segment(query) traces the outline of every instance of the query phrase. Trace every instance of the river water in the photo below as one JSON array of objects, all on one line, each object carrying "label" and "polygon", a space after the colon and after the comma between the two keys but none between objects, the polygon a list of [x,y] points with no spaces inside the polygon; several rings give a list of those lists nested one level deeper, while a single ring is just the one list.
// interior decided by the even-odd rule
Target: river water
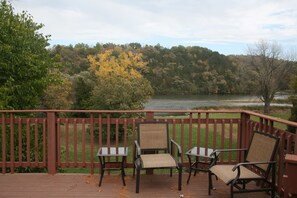
[{"label": "river water", "polygon": [[[195,96],[156,96],[149,100],[145,105],[145,110],[190,110],[196,107],[227,106],[256,106],[265,105],[259,101],[258,97],[254,96],[242,95],[197,95]],[[286,95],[276,95],[275,99],[283,99],[289,97]],[[280,104],[272,103],[271,106],[291,106],[291,104]]]}]

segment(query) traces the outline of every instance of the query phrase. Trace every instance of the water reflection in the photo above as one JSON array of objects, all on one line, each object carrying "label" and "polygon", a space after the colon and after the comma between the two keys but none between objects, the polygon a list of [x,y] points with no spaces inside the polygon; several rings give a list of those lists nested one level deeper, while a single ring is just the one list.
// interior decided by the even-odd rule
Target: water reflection
[{"label": "water reflection", "polygon": [[[196,96],[157,96],[152,99],[145,105],[145,109],[148,110],[190,110],[196,107],[215,106],[256,106],[265,105],[259,101],[258,97],[254,96],[242,95],[198,95]],[[291,104],[282,104],[272,103],[271,106],[291,106]],[[279,99],[283,99],[287,98],[287,95],[278,95],[274,98]]]}]

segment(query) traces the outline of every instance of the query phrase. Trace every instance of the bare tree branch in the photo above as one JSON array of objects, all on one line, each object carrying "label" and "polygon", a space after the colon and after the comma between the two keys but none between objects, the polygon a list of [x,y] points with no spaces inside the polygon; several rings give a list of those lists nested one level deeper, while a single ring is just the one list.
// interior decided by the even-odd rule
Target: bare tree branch
[{"label": "bare tree branch", "polygon": [[248,60],[248,64],[253,68],[257,75],[258,86],[255,88],[255,92],[258,96],[264,103],[265,107],[264,108],[264,113],[268,114],[270,109],[270,104],[274,98],[275,94],[279,90],[282,79],[292,70],[288,65],[286,60],[282,59],[282,49],[280,45],[275,42],[268,42],[264,40],[261,40],[252,47],[248,47],[248,54],[250,57]]}]

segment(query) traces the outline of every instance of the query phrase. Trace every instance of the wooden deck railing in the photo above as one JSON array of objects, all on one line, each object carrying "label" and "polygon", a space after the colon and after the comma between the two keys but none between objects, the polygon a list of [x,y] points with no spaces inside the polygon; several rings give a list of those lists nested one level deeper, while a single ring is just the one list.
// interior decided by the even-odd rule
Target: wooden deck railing
[{"label": "wooden deck railing", "polygon": [[[206,110],[191,110],[187,111],[177,110],[160,110],[110,111],[65,111],[43,110],[9,111],[1,110],[0,129],[1,150],[0,163],[1,172],[4,174],[8,172],[13,173],[25,168],[43,168],[50,174],[54,174],[62,168],[89,168],[91,174],[99,165],[96,153],[99,147],[104,146],[129,146],[129,155],[127,161],[129,167],[133,167],[133,157],[135,153],[133,143],[137,136],[136,129],[138,121],[168,121],[170,128],[170,137],[180,144],[184,153],[193,146],[212,148],[247,148],[254,130],[258,130],[269,133],[281,138],[277,159],[278,163],[278,184],[282,183],[282,176],[284,172],[284,157],[286,153],[293,153],[297,154],[297,136],[293,133],[289,133],[286,129],[288,125],[292,126],[297,128],[297,123],[284,120],[248,111],[218,110],[214,111]],[[238,160],[244,158],[242,154],[226,154],[221,158],[221,163],[233,163]],[[186,166],[188,162],[184,155],[183,160]]]}]

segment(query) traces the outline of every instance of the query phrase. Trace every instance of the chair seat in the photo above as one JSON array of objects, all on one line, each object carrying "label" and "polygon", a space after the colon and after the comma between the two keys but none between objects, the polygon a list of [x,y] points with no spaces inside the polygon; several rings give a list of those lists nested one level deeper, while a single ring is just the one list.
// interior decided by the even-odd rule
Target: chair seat
[{"label": "chair seat", "polygon": [[[212,167],[211,166],[210,171],[213,173],[219,178],[225,182],[223,183],[229,184],[237,175],[237,170],[233,171],[232,170],[234,166],[235,165],[216,165]],[[250,179],[261,178],[261,177],[243,166],[241,166],[240,169],[240,179]]]},{"label": "chair seat", "polygon": [[177,164],[175,160],[170,154],[166,153],[162,154],[144,154],[140,156],[142,163],[142,168],[164,168],[173,167],[177,167]]}]

